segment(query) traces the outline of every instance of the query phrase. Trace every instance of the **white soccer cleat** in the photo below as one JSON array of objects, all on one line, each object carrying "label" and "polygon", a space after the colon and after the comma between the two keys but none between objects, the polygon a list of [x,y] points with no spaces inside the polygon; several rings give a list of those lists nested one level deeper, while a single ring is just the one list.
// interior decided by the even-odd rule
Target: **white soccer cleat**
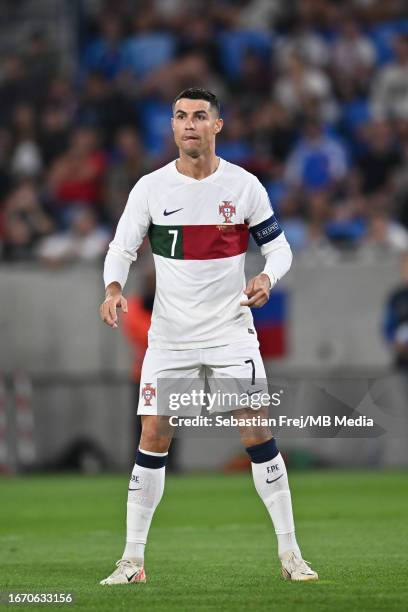
[{"label": "white soccer cleat", "polygon": [[286,551],[280,558],[282,567],[281,568],[282,577],[286,580],[300,581],[318,580],[318,573],[311,569],[309,562],[304,560],[293,551]]},{"label": "white soccer cleat", "polygon": [[146,583],[146,576],[144,567],[139,564],[138,563],[128,559],[121,559],[116,562],[117,569],[108,577],[100,582],[101,585],[129,584],[134,583]]}]

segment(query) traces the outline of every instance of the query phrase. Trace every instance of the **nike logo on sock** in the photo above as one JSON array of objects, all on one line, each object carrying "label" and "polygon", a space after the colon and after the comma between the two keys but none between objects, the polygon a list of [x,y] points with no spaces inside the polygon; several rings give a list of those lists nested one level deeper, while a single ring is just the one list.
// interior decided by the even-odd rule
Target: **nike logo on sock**
[{"label": "nike logo on sock", "polygon": [[281,474],[281,475],[277,477],[278,478],[272,480],[266,479],[266,483],[270,484],[280,479],[284,474]]},{"label": "nike logo on sock", "polygon": [[129,491],[137,491],[142,489],[142,487],[138,487],[140,488],[128,488]]},{"label": "nike logo on sock", "polygon": [[181,211],[179,210],[183,210],[183,208],[181,208],[171,211],[167,211],[166,208],[163,212],[164,216],[168,216],[175,213]]}]

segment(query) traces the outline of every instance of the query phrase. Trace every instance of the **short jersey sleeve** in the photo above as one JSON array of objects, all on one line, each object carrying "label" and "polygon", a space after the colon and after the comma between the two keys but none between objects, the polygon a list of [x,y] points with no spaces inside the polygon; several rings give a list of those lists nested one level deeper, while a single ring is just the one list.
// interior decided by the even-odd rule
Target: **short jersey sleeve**
[{"label": "short jersey sleeve", "polygon": [[274,214],[267,192],[259,180],[254,177],[249,193],[249,197],[247,205],[247,213],[246,222],[248,223],[249,229],[254,239],[258,246],[262,247],[282,234],[282,230]]}]

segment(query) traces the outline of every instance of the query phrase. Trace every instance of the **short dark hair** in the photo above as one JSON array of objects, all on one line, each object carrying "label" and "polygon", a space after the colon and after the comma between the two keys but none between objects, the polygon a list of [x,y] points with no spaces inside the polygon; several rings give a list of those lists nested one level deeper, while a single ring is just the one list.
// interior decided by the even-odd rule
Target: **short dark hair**
[{"label": "short dark hair", "polygon": [[220,104],[215,94],[203,88],[197,87],[191,87],[184,90],[177,95],[174,100],[172,105],[173,109],[177,101],[183,98],[187,99],[200,100],[204,100],[209,102],[212,109],[216,109],[218,115],[220,115]]}]

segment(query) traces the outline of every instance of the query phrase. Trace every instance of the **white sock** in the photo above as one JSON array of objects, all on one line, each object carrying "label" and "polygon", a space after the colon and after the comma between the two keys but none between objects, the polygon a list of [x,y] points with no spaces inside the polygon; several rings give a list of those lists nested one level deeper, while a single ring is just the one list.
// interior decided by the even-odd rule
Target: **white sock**
[{"label": "white sock", "polygon": [[[135,463],[129,484],[127,508],[127,524],[126,545],[122,557],[128,559],[137,560],[142,566],[144,561],[144,551],[151,522],[155,511],[163,495],[165,478],[165,467],[155,468],[143,467]],[[167,453],[160,454],[156,453],[151,455],[157,457],[166,457]]]},{"label": "white sock", "polygon": [[296,540],[291,498],[286,468],[284,461],[280,453],[272,459],[263,463],[251,463],[254,482],[256,490],[267,508],[273,523],[278,542],[278,553],[280,557],[287,550],[292,550],[300,556],[300,550]]}]

